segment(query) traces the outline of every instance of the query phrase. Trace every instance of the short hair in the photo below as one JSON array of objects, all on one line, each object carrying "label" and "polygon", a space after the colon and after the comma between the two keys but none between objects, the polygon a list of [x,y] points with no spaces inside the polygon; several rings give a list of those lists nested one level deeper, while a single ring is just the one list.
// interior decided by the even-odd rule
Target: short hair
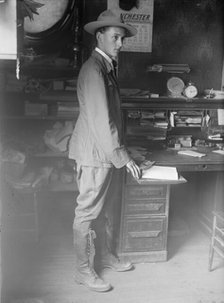
[{"label": "short hair", "polygon": [[[109,28],[114,26],[103,26],[105,27],[98,28],[95,32],[95,41],[97,41],[96,36],[98,32],[103,33],[107,31],[108,29]],[[126,28],[125,30],[124,28],[125,34],[126,37],[127,32]]]},{"label": "short hair", "polygon": [[94,38],[95,37],[93,45],[94,49],[98,44],[97,37],[97,33],[102,33],[102,34],[106,32],[106,30],[110,27],[108,26],[103,26],[105,27],[98,28],[95,32]]},{"label": "short hair", "polygon": [[[102,34],[106,32],[108,29],[109,28],[114,26],[106,26],[98,28],[95,32],[93,43],[92,45],[93,49],[98,46],[97,33],[102,33]],[[127,33],[126,29],[123,30],[125,30],[125,37]]]},{"label": "short hair", "polygon": [[105,27],[98,28],[95,32],[95,38],[96,36],[96,35],[98,32],[103,33],[111,26],[103,26]]}]

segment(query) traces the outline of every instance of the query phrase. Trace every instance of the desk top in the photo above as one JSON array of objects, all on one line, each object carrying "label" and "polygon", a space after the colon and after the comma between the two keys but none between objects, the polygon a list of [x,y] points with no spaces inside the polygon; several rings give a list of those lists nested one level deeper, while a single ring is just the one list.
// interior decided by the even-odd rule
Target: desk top
[{"label": "desk top", "polygon": [[155,161],[157,165],[173,166],[177,167],[178,171],[224,171],[224,156],[213,152],[211,148],[203,148],[203,150],[196,150],[207,155],[200,157],[202,158],[178,154],[178,150],[166,149],[168,150],[158,150],[150,152],[148,156],[149,160]]}]

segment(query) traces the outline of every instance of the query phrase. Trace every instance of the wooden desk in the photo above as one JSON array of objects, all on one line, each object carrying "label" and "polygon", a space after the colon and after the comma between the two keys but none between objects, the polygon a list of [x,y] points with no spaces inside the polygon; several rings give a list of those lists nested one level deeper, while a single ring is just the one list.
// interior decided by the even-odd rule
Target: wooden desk
[{"label": "wooden desk", "polygon": [[[176,150],[169,150],[157,151],[153,152],[149,155],[149,159],[155,160],[158,165],[176,166],[179,173],[188,173],[188,176],[192,174],[196,173],[197,184],[194,186],[197,187],[197,193],[195,193],[195,198],[198,205],[198,215],[199,221],[205,230],[210,233],[212,229],[212,212],[215,210],[224,210],[224,155],[222,155],[212,152],[213,149],[209,148],[204,148],[198,151],[206,154],[206,156],[199,158],[189,157],[191,156],[178,155]],[[191,176],[186,180],[191,183]]]},{"label": "wooden desk", "polygon": [[[132,178],[129,174],[125,173],[123,183],[121,222],[121,226],[119,244],[119,255],[122,257],[128,257],[133,263],[147,262],[167,261],[167,243],[170,197],[170,187],[173,182],[163,181],[150,181],[138,182]],[[223,194],[222,190],[224,165],[224,156],[213,153],[211,149],[204,149],[205,156],[201,158],[196,158],[188,156],[178,155],[176,150],[166,150],[156,151],[149,153],[148,159],[156,161],[156,165],[175,166],[180,173],[191,172],[197,172],[201,175],[205,175],[198,184],[199,213],[201,221],[208,225],[212,222],[212,210],[217,209],[223,202]]]},{"label": "wooden desk", "polygon": [[129,174],[125,172],[124,175],[123,184],[121,222],[121,226],[119,246],[119,255],[122,257],[127,257],[134,263],[166,261],[167,259],[167,243],[168,229],[169,213],[170,191],[170,186],[172,185],[186,182],[185,178],[176,181],[162,180],[136,180]]},{"label": "wooden desk", "polygon": [[222,155],[212,152],[213,149],[209,148],[205,148],[201,149],[198,149],[199,152],[207,154],[201,158],[182,155],[179,155],[177,150],[173,150],[169,149],[149,152],[148,158],[151,160],[156,161],[156,165],[173,166],[177,167],[179,172],[188,172],[219,171],[224,171],[224,155]]}]

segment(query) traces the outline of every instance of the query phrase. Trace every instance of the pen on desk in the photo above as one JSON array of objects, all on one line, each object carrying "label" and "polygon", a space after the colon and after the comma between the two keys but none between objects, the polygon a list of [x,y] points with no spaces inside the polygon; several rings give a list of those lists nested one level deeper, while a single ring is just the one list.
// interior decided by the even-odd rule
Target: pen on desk
[{"label": "pen on desk", "polygon": [[211,90],[209,92],[209,98],[212,98],[213,96],[212,97],[213,89],[212,87]]}]

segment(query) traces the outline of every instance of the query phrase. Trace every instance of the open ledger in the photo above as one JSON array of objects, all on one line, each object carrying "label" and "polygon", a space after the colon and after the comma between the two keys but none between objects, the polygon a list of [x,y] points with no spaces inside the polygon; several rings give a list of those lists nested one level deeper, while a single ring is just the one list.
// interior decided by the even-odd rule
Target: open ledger
[{"label": "open ledger", "polygon": [[179,180],[179,176],[176,167],[160,166],[155,165],[151,167],[142,171],[142,179],[146,179],[163,180]]}]

